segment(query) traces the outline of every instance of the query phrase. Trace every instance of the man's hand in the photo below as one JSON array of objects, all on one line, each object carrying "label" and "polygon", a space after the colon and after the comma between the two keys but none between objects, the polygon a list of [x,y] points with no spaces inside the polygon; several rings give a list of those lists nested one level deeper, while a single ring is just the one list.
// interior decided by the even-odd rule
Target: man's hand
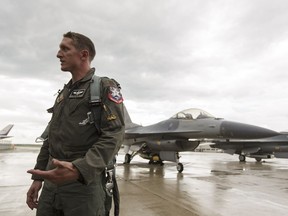
[{"label": "man's hand", "polygon": [[26,202],[29,208],[32,210],[35,208],[37,208],[38,204],[38,194],[40,190],[42,187],[42,181],[34,180],[27,193]]},{"label": "man's hand", "polygon": [[36,175],[48,180],[55,184],[59,184],[58,185],[77,180],[78,179],[80,174],[76,167],[70,162],[62,161],[56,160],[58,159],[54,159],[53,158],[52,163],[56,168],[46,171],[32,169],[27,171],[28,173]]}]

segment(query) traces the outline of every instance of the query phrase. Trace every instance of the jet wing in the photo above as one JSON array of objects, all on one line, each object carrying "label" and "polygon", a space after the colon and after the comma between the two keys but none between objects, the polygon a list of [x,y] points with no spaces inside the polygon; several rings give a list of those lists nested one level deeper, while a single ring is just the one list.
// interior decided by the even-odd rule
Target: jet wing
[{"label": "jet wing", "polygon": [[132,132],[127,132],[125,133],[125,137],[126,139],[145,138],[145,137],[150,138],[160,138],[175,139],[184,138],[186,139],[193,138],[193,134],[199,133],[203,131],[200,130],[191,130],[187,131],[170,131],[152,132],[136,132],[138,131]]},{"label": "jet wing", "polygon": [[258,139],[229,139],[229,141],[228,141],[224,139],[212,139],[211,142],[217,144],[253,144],[271,143],[272,144],[283,143],[287,143],[288,145],[288,135],[284,134],[282,134],[280,135],[266,138]]},{"label": "jet wing", "polygon": [[0,139],[9,138],[13,136],[0,135]]},{"label": "jet wing", "polygon": [[213,142],[215,144],[211,144],[210,147],[214,148],[218,148],[224,150],[224,152],[229,153],[229,152],[233,154],[236,152],[241,152],[247,154],[253,154],[258,152],[262,154],[274,154],[276,158],[277,157],[287,157],[288,159],[288,135],[287,134],[283,134],[276,136],[262,139],[248,140],[231,140],[227,141],[221,140],[216,141],[215,139]]}]

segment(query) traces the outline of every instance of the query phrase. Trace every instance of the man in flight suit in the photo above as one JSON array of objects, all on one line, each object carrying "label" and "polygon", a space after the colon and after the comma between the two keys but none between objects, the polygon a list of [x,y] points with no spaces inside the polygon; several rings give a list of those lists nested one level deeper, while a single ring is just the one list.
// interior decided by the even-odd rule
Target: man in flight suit
[{"label": "man in flight suit", "polygon": [[[90,65],[96,53],[93,42],[87,37],[81,34],[72,32],[67,32],[64,36],[60,44],[57,56],[61,64],[61,70],[71,72],[72,78],[58,94],[54,106],[47,111],[52,112],[52,117],[49,126],[48,138],[44,141],[37,159],[36,166],[27,172],[32,174],[33,183],[27,193],[27,198],[26,203],[32,209],[37,208],[37,216],[52,216],[56,215],[75,216],[92,216],[105,215],[104,205],[105,193],[104,187],[105,177],[105,168],[118,151],[123,140],[124,134],[123,99],[118,84],[112,80],[107,78],[101,78],[101,112],[98,113],[100,120],[99,130],[97,130],[93,121],[93,116],[91,121],[90,89],[91,79],[95,71]],[[38,202],[38,194],[41,188],[42,191]],[[44,180],[44,184],[43,188],[41,187]]]}]

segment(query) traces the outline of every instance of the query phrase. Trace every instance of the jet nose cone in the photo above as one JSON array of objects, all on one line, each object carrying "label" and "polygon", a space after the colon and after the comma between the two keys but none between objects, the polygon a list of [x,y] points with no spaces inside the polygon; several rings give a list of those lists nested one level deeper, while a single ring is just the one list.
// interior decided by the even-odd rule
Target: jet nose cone
[{"label": "jet nose cone", "polygon": [[244,139],[254,139],[265,138],[274,136],[279,135],[279,133],[275,131],[268,129],[252,125],[241,123],[225,121],[221,124],[220,129],[220,133],[223,138],[227,138]]}]

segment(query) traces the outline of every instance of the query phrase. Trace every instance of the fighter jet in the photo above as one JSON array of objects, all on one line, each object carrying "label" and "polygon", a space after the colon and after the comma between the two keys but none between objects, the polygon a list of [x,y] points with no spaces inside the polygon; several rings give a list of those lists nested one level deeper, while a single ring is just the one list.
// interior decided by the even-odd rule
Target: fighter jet
[{"label": "fighter jet", "polygon": [[10,124],[8,125],[0,131],[0,139],[3,139],[11,137],[12,136],[7,136],[10,131],[14,125],[12,124]]},{"label": "fighter jet", "polygon": [[239,162],[245,162],[247,157],[255,158],[258,163],[263,159],[270,159],[274,157],[279,158],[288,158],[288,132],[284,132],[279,135],[262,139],[246,140],[231,140],[219,141],[215,141],[214,144],[210,144],[210,147],[222,149],[225,153],[232,154],[239,154]]},{"label": "fighter jet", "polygon": [[125,131],[124,152],[126,153],[124,163],[129,163],[135,155],[139,155],[143,158],[149,160],[149,163],[159,162],[161,165],[163,161],[171,161],[177,163],[177,170],[181,173],[184,169],[183,164],[179,162],[179,152],[188,151],[192,151],[204,140],[210,139],[213,140],[220,140],[253,139],[257,139],[275,136],[280,134],[278,132],[264,128],[252,125],[224,120],[223,118],[217,118],[205,111],[200,109],[192,108],[177,113],[168,119],[149,126],[141,126],[132,122],[127,110],[125,112],[125,122],[126,126]]}]

